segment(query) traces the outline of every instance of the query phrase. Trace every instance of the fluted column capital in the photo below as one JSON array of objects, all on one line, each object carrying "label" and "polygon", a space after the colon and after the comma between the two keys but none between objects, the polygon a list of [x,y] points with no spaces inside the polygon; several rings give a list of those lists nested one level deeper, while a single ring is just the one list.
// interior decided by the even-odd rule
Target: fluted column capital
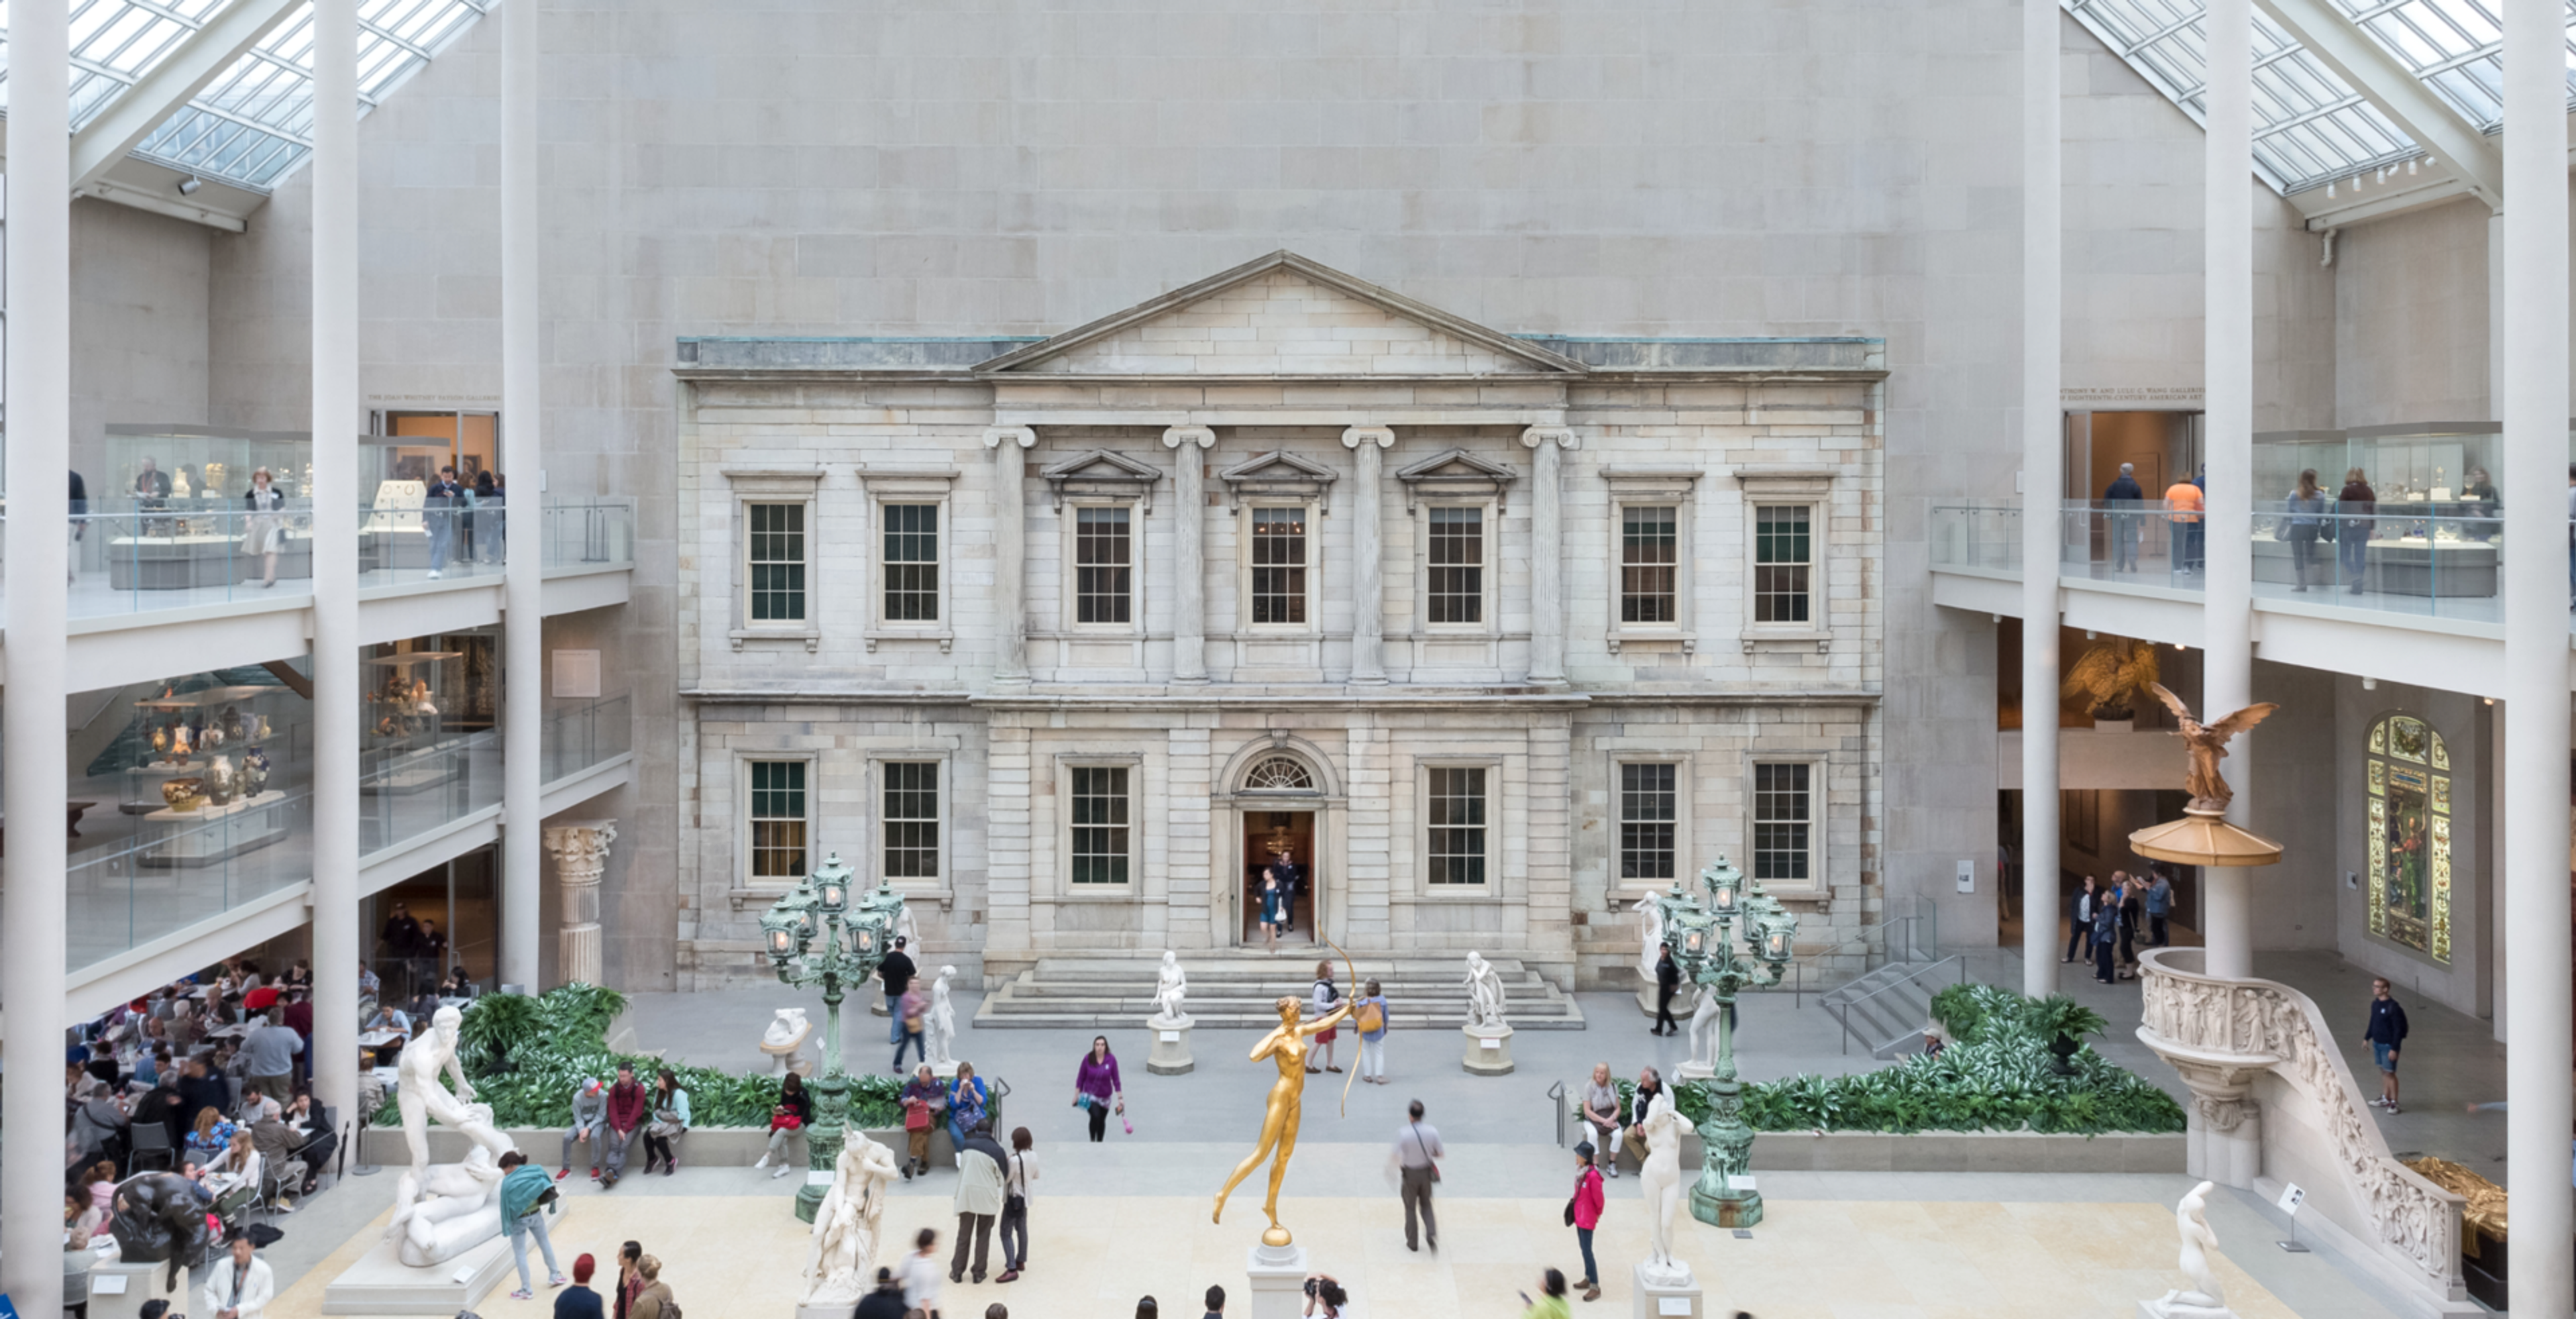
[{"label": "fluted column capital", "polygon": [[1395,435],[1392,427],[1376,426],[1356,426],[1348,428],[1342,433],[1341,440],[1345,447],[1356,450],[1364,443],[1373,444],[1380,450],[1390,449],[1395,441]]}]

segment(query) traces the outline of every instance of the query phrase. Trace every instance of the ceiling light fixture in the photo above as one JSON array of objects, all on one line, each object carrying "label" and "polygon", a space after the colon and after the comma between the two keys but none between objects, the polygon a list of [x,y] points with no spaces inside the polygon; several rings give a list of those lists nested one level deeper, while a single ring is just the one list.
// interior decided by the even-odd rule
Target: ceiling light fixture
[{"label": "ceiling light fixture", "polygon": [[2337,194],[2336,184],[2330,180],[2326,190],[2329,198],[2334,198]]},{"label": "ceiling light fixture", "polygon": [[176,185],[176,189],[182,196],[193,195],[204,186],[203,179],[193,175]]},{"label": "ceiling light fixture", "polygon": [[2376,678],[2366,676],[2361,679],[2361,684],[2364,691],[2375,691],[2377,684]]}]

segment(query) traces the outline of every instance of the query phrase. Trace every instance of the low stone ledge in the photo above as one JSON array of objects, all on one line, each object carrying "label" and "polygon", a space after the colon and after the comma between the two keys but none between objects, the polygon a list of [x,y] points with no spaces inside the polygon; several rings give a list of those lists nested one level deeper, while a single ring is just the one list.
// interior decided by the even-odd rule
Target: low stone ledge
[{"label": "low stone ledge", "polygon": [[2073,1172],[2184,1173],[2186,1160],[2185,1134],[2115,1133],[2091,1136],[2029,1132],[1931,1132],[1905,1135],[1856,1132],[1765,1132],[1754,1141],[1751,1163],[1755,1170],[1802,1171],[2065,1173]]},{"label": "low stone ledge", "polygon": [[[765,1153],[770,1133],[764,1128],[736,1127],[695,1127],[681,1140],[677,1152],[684,1163],[709,1166],[751,1166]],[[510,1128],[503,1133],[533,1161],[555,1168],[562,1151],[562,1128]],[[379,1165],[407,1165],[409,1158],[400,1128],[371,1126],[365,1133],[363,1148],[370,1161]],[[473,1145],[463,1132],[434,1126],[427,1134],[431,1160],[437,1163],[460,1162]],[[954,1167],[954,1146],[944,1126],[934,1128],[928,1156],[933,1166]],[[864,1129],[864,1134],[895,1151],[900,1161],[908,1148],[904,1130],[897,1128]],[[640,1132],[627,1152],[630,1173],[640,1173],[645,1155]],[[790,1157],[802,1160],[807,1152],[802,1140],[790,1140]],[[574,1147],[575,1162],[587,1165],[591,1149],[586,1144]]]}]

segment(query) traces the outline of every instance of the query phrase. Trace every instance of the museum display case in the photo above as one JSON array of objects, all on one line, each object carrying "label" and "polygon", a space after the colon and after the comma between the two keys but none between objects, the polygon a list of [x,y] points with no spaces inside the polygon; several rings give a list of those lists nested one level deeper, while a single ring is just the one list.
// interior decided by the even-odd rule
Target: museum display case
[{"label": "museum display case", "polygon": [[131,762],[121,770],[119,812],[172,823],[202,820],[284,796],[290,780],[301,781],[309,737],[309,703],[285,686],[273,684],[229,684],[183,689],[185,682],[172,682],[158,694],[132,702],[138,717],[129,734],[132,746],[119,745]]},{"label": "museum display case", "polygon": [[[2500,453],[2500,428],[2493,422],[2431,422],[2327,432],[2280,432],[2255,435],[2254,582],[2428,599],[2488,599],[2496,595],[2502,504],[2489,477]],[[2340,501],[2348,474],[2358,468],[2375,499],[2366,511]],[[2300,507],[2295,496],[2300,471],[2315,470],[2319,503]]]},{"label": "museum display case", "polygon": [[[73,566],[83,567],[84,550],[105,563],[111,588],[120,591],[182,590],[263,580],[268,567],[260,547],[271,528],[280,533],[276,577],[302,580],[311,577],[310,507],[303,497],[311,482],[311,442],[303,433],[242,431],[192,427],[115,425],[107,427],[105,471],[84,478],[88,502]],[[287,502],[277,514],[254,514],[244,501],[255,471],[264,467]]]}]

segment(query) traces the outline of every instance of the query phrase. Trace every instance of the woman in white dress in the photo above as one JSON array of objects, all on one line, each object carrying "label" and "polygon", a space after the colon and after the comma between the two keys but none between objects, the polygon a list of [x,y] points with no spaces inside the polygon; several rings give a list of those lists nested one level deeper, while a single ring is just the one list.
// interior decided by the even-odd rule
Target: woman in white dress
[{"label": "woman in white dress", "polygon": [[272,473],[265,467],[260,467],[252,474],[252,486],[246,497],[249,514],[244,542],[245,551],[262,557],[263,569],[262,588],[272,588],[275,583],[278,557],[285,545],[285,520],[282,515],[284,495],[274,488]]}]

